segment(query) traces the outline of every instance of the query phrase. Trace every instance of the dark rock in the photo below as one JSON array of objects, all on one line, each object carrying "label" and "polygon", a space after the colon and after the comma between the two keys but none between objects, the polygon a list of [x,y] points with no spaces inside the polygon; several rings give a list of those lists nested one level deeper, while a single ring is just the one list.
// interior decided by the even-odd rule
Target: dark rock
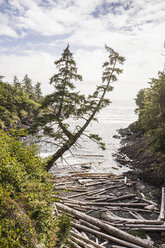
[{"label": "dark rock", "polygon": [[129,163],[124,159],[120,158],[116,158],[115,160],[122,165],[126,165],[124,164]]},{"label": "dark rock", "polygon": [[119,139],[122,138],[118,135],[113,135],[113,138]]},{"label": "dark rock", "polygon": [[81,168],[84,169],[90,169],[91,167],[92,166],[82,165]]},{"label": "dark rock", "polygon": [[136,130],[135,123],[132,123],[128,128],[119,130],[120,135],[122,135],[122,144],[123,146],[119,149],[119,153],[122,157],[122,161],[118,161],[121,159],[116,159],[118,162],[123,162],[123,166],[124,164],[123,157],[123,153],[124,154],[129,157],[130,161],[129,164],[133,170],[137,170],[138,168],[138,174],[139,178],[148,183],[157,187],[161,187],[164,183],[164,179],[160,174],[158,169],[161,162],[160,155],[159,153],[154,152],[150,149],[149,142],[148,138],[144,136],[144,132],[140,130],[140,132]]}]

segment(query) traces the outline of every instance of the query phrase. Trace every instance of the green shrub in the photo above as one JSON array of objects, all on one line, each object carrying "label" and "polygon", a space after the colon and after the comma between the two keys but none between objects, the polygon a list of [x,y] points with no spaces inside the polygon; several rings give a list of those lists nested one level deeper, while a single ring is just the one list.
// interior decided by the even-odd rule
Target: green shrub
[{"label": "green shrub", "polygon": [[[29,146],[24,143],[21,143],[17,138],[8,135],[1,130],[0,131],[0,247],[7,248],[26,248],[36,247],[37,244],[43,244],[47,247],[55,247],[61,229],[59,220],[55,222],[53,218],[52,205],[52,197],[51,197],[53,189],[50,179],[51,179],[50,175],[45,171],[42,159],[38,156],[36,146]],[[58,230],[58,235],[56,234]]]}]

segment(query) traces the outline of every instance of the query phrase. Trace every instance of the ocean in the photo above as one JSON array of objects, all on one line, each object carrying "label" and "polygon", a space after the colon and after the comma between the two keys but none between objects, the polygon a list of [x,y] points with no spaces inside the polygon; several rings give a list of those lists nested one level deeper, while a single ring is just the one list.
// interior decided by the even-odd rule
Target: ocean
[{"label": "ocean", "polygon": [[[137,117],[134,112],[135,107],[134,103],[126,100],[117,100],[112,102],[109,106],[101,111],[97,117],[99,122],[92,121],[88,127],[86,134],[95,133],[102,137],[103,141],[106,145],[106,150],[104,151],[99,148],[97,144],[96,144],[90,140],[85,136],[81,137],[78,142],[79,145],[73,150],[72,148],[72,153],[66,152],[63,159],[59,159],[55,165],[51,168],[50,172],[54,175],[65,175],[72,171],[77,171],[86,170],[90,172],[105,173],[109,173],[120,174],[130,169],[126,166],[122,166],[117,163],[113,155],[117,152],[121,145],[121,139],[112,137],[118,134],[117,130],[128,127],[132,122],[136,121]],[[45,157],[53,154],[54,150],[51,146],[46,150],[43,148],[41,151],[41,157]],[[71,125],[74,125],[74,120],[72,120]]]}]

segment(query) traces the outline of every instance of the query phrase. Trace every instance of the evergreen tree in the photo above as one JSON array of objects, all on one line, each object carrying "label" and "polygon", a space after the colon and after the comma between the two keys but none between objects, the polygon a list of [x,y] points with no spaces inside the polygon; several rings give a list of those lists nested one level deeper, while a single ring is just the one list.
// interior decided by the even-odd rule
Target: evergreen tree
[{"label": "evergreen tree", "polygon": [[[105,47],[109,55],[109,59],[103,65],[103,72],[102,83],[97,88],[92,95],[86,97],[75,91],[74,81],[82,81],[82,76],[77,73],[76,63],[70,50],[68,45],[65,49],[60,59],[55,62],[58,72],[51,78],[50,83],[54,84],[55,92],[51,94],[46,96],[42,104],[42,116],[38,117],[36,122],[33,126],[33,131],[39,131],[43,130],[43,134],[53,139],[58,148],[54,155],[50,158],[47,164],[47,170],[49,170],[57,159],[63,156],[64,153],[76,144],[78,139],[84,134],[86,129],[91,121],[95,120],[95,116],[101,109],[110,104],[110,100],[105,98],[105,94],[113,89],[111,83],[117,81],[116,75],[120,74],[123,71],[115,66],[118,64],[123,64],[124,60],[124,57],[119,56],[119,54],[112,49],[107,46]],[[75,117],[78,120],[82,119],[84,121],[81,127],[75,123],[75,128],[73,132],[67,122],[67,119]],[[101,139],[98,135],[94,134],[89,134],[88,137],[93,140],[96,141],[101,148],[105,149],[105,146]]]},{"label": "evergreen tree", "polygon": [[23,81],[23,88],[26,94],[27,93],[30,97],[32,99],[34,99],[34,93],[33,89],[32,80],[28,77],[27,73],[24,77],[22,83]]},{"label": "evergreen tree", "polygon": [[40,104],[36,102],[29,98],[29,95],[25,93],[22,89],[15,88],[14,85],[13,85],[0,81],[0,128],[3,128],[8,129],[12,127],[18,127],[23,124],[30,125],[37,111],[40,105]]},{"label": "evergreen tree", "polygon": [[144,130],[145,134],[149,137],[151,142],[155,148],[157,150],[161,151],[165,151],[165,73],[163,72],[159,72],[158,77],[159,78],[153,78],[149,83],[149,87],[140,91],[137,96],[136,100],[138,117],[137,127]]},{"label": "evergreen tree", "polygon": [[39,102],[42,100],[42,94],[41,87],[41,83],[37,82],[35,86],[34,87],[34,92],[36,101]]},{"label": "evergreen tree", "polygon": [[0,81],[3,81],[1,80],[5,77],[4,76],[0,75]]},{"label": "evergreen tree", "polygon": [[21,84],[18,79],[16,75],[15,74],[13,81],[13,85],[15,89],[21,89]]}]

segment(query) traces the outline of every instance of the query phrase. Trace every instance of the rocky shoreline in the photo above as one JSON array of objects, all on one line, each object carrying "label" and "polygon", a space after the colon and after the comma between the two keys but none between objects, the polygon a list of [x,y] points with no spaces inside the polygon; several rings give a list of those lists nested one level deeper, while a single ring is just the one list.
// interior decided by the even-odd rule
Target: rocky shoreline
[{"label": "rocky shoreline", "polygon": [[[69,171],[67,175],[63,176],[57,175],[53,177],[53,184],[55,188],[55,193],[54,197],[58,199],[54,206],[55,212],[59,213],[62,212],[72,217],[71,243],[76,247],[97,247],[115,248],[118,247],[146,247],[165,248],[165,227],[164,223],[165,217],[164,209],[165,205],[163,196],[165,196],[163,184],[158,174],[155,177],[152,164],[158,161],[159,157],[158,154],[153,154],[147,150],[148,144],[142,133],[136,131],[133,123],[128,128],[119,130],[119,135],[113,138],[121,139],[122,146],[115,157],[120,167],[120,164],[131,167],[131,170],[120,175],[116,175],[112,173],[95,172],[91,172],[89,168],[81,168]],[[160,217],[163,211],[163,218]]]},{"label": "rocky shoreline", "polygon": [[[125,247],[137,247],[164,248],[165,238],[162,235],[165,229],[164,221],[161,221],[159,217],[160,215],[161,189],[143,183],[143,181],[137,178],[133,179],[124,175],[114,175],[110,173],[92,173],[86,170],[84,171],[74,171],[68,176],[62,177],[54,176],[54,186],[56,191],[61,190],[53,196],[58,198],[58,200],[55,204],[55,210],[58,214],[58,209],[72,217],[72,222],[71,241],[79,244],[79,247],[89,247],[88,244],[92,244],[92,247],[104,247],[108,248]],[[136,237],[140,238],[141,245],[136,243]],[[121,237],[121,232],[123,235],[123,230],[125,235]],[[133,235],[128,241],[129,235]],[[116,233],[112,233],[114,229]],[[110,227],[110,232],[108,231]]]},{"label": "rocky shoreline", "polygon": [[119,135],[120,133],[121,139],[121,147],[119,150],[118,154],[116,154],[116,161],[122,164],[126,164],[129,165],[133,172],[127,172],[133,176],[141,179],[145,182],[151,185],[158,187],[160,187],[164,185],[164,180],[159,171],[158,166],[161,162],[160,155],[159,153],[152,152],[152,151],[149,147],[149,143],[147,139],[142,131],[137,131],[135,127],[135,123],[133,123],[127,128],[118,130]]}]

